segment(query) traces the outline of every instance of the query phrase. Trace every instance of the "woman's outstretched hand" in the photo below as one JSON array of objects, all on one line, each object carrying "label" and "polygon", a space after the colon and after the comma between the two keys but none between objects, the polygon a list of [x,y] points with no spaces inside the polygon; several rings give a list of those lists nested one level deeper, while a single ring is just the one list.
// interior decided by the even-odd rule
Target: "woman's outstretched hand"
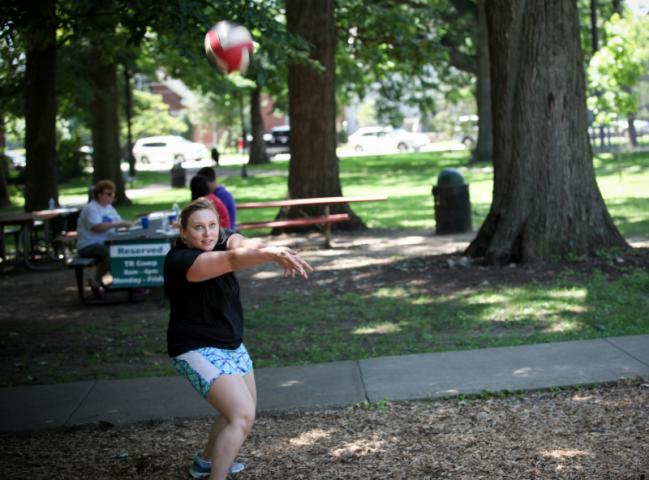
[{"label": "woman's outstretched hand", "polygon": [[268,246],[263,249],[266,252],[270,254],[273,258],[284,270],[284,276],[287,277],[289,276],[294,277],[297,272],[304,278],[308,278],[308,273],[314,271],[313,267],[303,259],[300,256],[297,252],[287,247]]}]

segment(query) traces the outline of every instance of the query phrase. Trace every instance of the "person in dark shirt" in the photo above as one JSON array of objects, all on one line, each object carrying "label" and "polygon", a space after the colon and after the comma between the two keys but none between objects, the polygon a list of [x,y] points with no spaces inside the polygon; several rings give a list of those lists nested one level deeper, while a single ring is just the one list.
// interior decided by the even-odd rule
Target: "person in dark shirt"
[{"label": "person in dark shirt", "polygon": [[234,473],[243,469],[243,465],[233,462],[250,430],[255,419],[256,391],[252,362],[243,342],[244,332],[243,312],[238,281],[233,272],[260,264],[275,262],[283,268],[285,277],[299,275],[306,279],[313,268],[292,249],[285,247],[268,246],[258,240],[248,239],[237,233],[219,228],[218,216],[211,202],[202,198],[193,202],[183,209],[180,216],[180,237],[176,245],[166,255],[164,267],[164,288],[170,303],[170,316],[167,334],[168,353],[175,367],[218,412],[209,434],[203,453],[194,459],[190,471],[193,478],[225,479],[228,473]]},{"label": "person in dark shirt", "polygon": [[210,190],[221,200],[228,210],[230,221],[230,228],[236,231],[236,216],[237,218],[236,202],[232,194],[228,191],[224,185],[218,183],[214,169],[211,167],[202,167],[197,173],[197,175],[201,175],[207,178]]},{"label": "person in dark shirt", "polygon": [[231,229],[231,224],[228,209],[219,198],[210,191],[208,180],[203,175],[195,175],[190,182],[191,200],[195,200],[201,197],[204,197],[208,199],[213,203],[219,218],[220,226],[226,229]]}]

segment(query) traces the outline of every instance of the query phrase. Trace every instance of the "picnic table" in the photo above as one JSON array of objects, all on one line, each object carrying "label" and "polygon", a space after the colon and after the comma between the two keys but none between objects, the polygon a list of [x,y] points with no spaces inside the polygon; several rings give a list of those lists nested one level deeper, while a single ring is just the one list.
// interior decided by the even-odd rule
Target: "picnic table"
[{"label": "picnic table", "polygon": [[[352,220],[348,214],[330,214],[330,206],[358,202],[366,202],[385,201],[389,197],[382,195],[375,195],[371,196],[347,196],[325,197],[305,198],[258,202],[237,203],[237,210],[252,209],[280,208],[280,219],[258,222],[238,223],[237,228],[241,230],[246,230],[264,228],[273,228],[296,227],[313,225],[321,229],[325,237],[325,247],[329,248],[331,244],[331,224]],[[301,207],[310,207],[313,206],[323,206],[323,215],[315,216],[310,215]],[[295,218],[287,218],[289,209],[297,211],[302,216]]]},{"label": "picnic table", "polygon": [[[127,291],[127,301],[134,301],[133,289],[147,287],[161,287],[164,283],[163,273],[164,259],[178,235],[178,229],[169,227],[163,228],[160,216],[160,221],[152,221],[147,229],[137,225],[127,229],[120,229],[113,233],[106,242],[109,248],[112,282],[107,292]],[[91,305],[117,303],[125,300],[101,299],[94,299],[86,297],[84,281],[84,269],[96,266],[97,258],[75,257],[67,264],[70,268],[74,269],[79,297],[84,304]]]},{"label": "picnic table", "polygon": [[[63,264],[38,265],[31,259],[37,248],[38,240],[34,233],[36,227],[42,224],[44,228],[44,248],[46,256],[53,260],[60,260],[53,255],[52,241],[54,236],[50,224],[53,219],[60,218],[65,219],[79,213],[79,207],[62,207],[57,209],[28,212],[9,213],[0,215],[0,238],[2,253],[5,254],[5,238],[7,234],[13,234],[16,240],[16,262],[31,270],[47,270],[59,267]],[[10,227],[19,227],[12,231]]]}]

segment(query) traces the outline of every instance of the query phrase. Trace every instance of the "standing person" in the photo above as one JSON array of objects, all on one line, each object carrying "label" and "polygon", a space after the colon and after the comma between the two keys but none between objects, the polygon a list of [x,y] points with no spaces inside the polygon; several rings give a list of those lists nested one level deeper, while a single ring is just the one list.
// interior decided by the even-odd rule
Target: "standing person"
[{"label": "standing person", "polygon": [[213,146],[211,150],[211,157],[214,162],[215,162],[216,166],[219,166],[219,154],[218,150],[216,146]]},{"label": "standing person", "polygon": [[210,190],[223,202],[228,210],[230,221],[230,228],[235,231],[236,227],[236,203],[234,198],[230,192],[221,184],[218,184],[215,172],[212,167],[202,167],[197,173],[197,175],[202,175],[207,178]]},{"label": "standing person", "polygon": [[165,291],[170,303],[170,319],[167,334],[168,352],[175,367],[218,412],[201,455],[195,457],[189,472],[195,478],[209,478],[213,480],[224,480],[229,472],[241,471],[244,467],[234,461],[254,422],[256,406],[256,390],[252,362],[243,342],[243,315],[238,282],[233,272],[264,263],[277,262],[284,270],[284,276],[294,277],[296,273],[306,279],[313,268],[294,251],[286,247],[268,246],[257,240],[248,239],[237,233],[220,229],[217,215],[211,203],[204,199],[198,199],[182,210],[180,217],[180,237],[176,246],[167,253],[164,267]]},{"label": "standing person", "polygon": [[229,229],[231,228],[231,224],[228,211],[226,207],[220,199],[213,194],[210,190],[207,178],[201,175],[196,175],[190,180],[191,199],[192,201],[204,196],[213,203],[219,218],[219,223],[222,228]]},{"label": "standing person", "polygon": [[117,227],[131,227],[134,223],[122,220],[119,214],[112,205],[115,196],[116,186],[111,180],[99,180],[92,189],[93,199],[85,205],[80,213],[77,225],[77,231],[78,235],[76,245],[79,256],[101,259],[95,268],[94,278],[88,280],[94,295],[100,298],[104,293],[104,288],[102,284],[102,278],[109,270],[108,262],[109,256],[109,248],[104,244]]}]

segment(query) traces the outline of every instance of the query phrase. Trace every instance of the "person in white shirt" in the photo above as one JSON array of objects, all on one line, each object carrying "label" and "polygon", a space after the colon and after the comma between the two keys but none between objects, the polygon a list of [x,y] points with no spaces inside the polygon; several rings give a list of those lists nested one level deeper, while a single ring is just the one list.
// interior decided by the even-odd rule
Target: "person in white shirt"
[{"label": "person in white shirt", "polygon": [[80,256],[101,259],[95,269],[94,279],[89,280],[93,293],[97,296],[103,295],[102,279],[109,269],[108,264],[109,250],[105,243],[117,227],[130,227],[133,222],[123,220],[112,205],[114,199],[116,188],[115,184],[109,180],[100,180],[93,187],[93,199],[81,211],[77,226],[77,250]]}]

